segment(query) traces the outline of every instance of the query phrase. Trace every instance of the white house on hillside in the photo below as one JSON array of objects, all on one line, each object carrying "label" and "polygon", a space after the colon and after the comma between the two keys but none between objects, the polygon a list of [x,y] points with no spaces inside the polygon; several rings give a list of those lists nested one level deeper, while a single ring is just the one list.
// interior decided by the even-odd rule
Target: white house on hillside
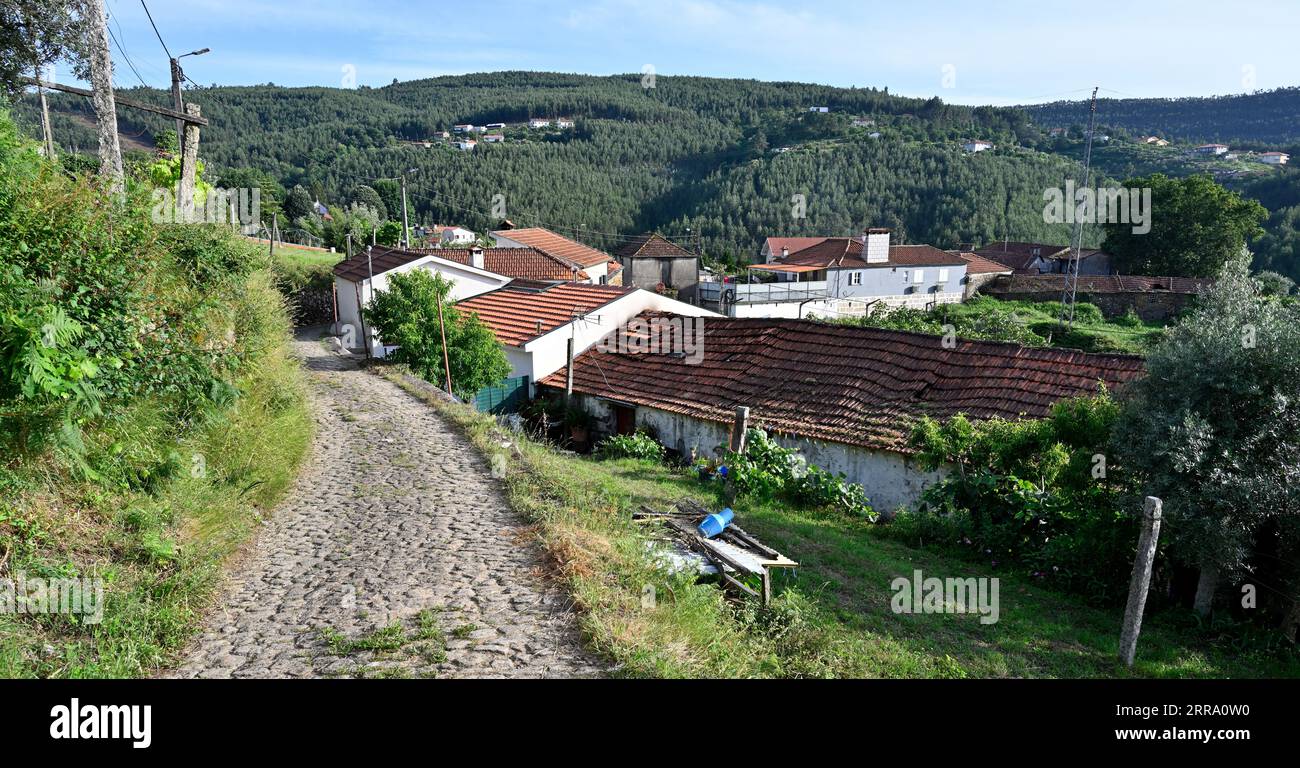
[{"label": "white house on hillside", "polygon": [[460,245],[473,243],[477,238],[476,234],[472,231],[467,229],[455,226],[441,228],[440,237],[440,242],[444,245]]},{"label": "white house on hillside", "polygon": [[976,153],[987,150],[993,149],[995,145],[991,142],[980,140],[973,140],[963,143],[962,148],[969,153]]},{"label": "white house on hillside", "polygon": [[1259,161],[1267,164],[1276,165],[1285,165],[1289,160],[1289,155],[1281,152],[1268,152],[1258,155]]}]

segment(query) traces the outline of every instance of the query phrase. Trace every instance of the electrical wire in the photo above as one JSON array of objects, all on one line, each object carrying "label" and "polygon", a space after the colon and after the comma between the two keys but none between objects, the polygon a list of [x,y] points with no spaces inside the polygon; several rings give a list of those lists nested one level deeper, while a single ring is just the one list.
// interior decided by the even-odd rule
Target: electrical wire
[{"label": "electrical wire", "polygon": [[160,33],[153,19],[145,1],[146,0],[140,0],[153,30],[169,59],[169,60],[174,58],[171,54],[162,38]]}]

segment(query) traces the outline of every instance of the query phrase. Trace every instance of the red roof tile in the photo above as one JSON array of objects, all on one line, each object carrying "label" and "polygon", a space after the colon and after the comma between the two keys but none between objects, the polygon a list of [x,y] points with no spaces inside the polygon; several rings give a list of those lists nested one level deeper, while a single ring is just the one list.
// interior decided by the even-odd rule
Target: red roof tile
[{"label": "red roof tile", "polygon": [[[730,424],[736,406],[748,406],[754,424],[777,432],[860,446],[905,452],[911,423],[920,416],[948,417],[960,412],[976,419],[1044,416],[1057,400],[1096,392],[1099,381],[1115,388],[1144,374],[1143,360],[1137,356],[1090,354],[1077,351],[981,341],[958,341],[954,348],[945,348],[941,336],[786,319],[704,318],[703,359],[694,365],[684,356],[588,351],[575,358],[573,387],[577,392]],[[539,383],[563,388],[566,372],[562,368]]]},{"label": "red roof tile", "polygon": [[634,237],[615,251],[615,255],[621,258],[644,257],[670,257],[693,258],[697,256],[684,248],[656,233],[648,233]]},{"label": "red roof tile", "polygon": [[791,255],[798,251],[821,242],[827,238],[823,237],[768,237],[765,241],[772,256],[779,259],[782,253],[782,249],[786,247]]},{"label": "red roof tile", "polygon": [[[581,270],[575,271],[569,263],[532,248],[484,248],[484,269],[497,274],[515,278],[546,281],[568,281],[589,279],[589,275]],[[469,249],[435,249],[427,252],[448,260],[467,265],[471,264],[471,253]]]},{"label": "red roof tile", "polygon": [[767,266],[792,266],[828,268],[865,268],[911,266],[961,266],[966,263],[959,257],[928,245],[890,245],[889,250],[889,260],[884,262],[868,263],[862,259],[863,244],[859,239],[847,237],[829,237],[771,263]]},{"label": "red roof tile", "polygon": [[[1177,293],[1201,293],[1215,281],[1210,278],[1160,277],[1124,275],[1080,275],[1078,279],[1078,290],[1082,292],[1136,292],[1167,291]],[[1002,278],[980,290],[987,292],[1054,292],[1059,293],[1064,290],[1066,275],[1060,274],[1024,275],[1016,274]]]},{"label": "red roof tile", "polygon": [[377,245],[371,247],[369,263],[364,249],[354,254],[352,258],[341,261],[334,266],[333,271],[335,275],[356,282],[366,279],[372,274],[378,275],[430,255],[430,251],[408,250]]},{"label": "red roof tile", "polygon": [[512,283],[502,288],[474,296],[456,303],[458,309],[477,314],[480,320],[491,328],[500,342],[510,346],[518,346],[570,322],[575,317],[592,311],[632,292],[634,288],[617,286],[564,283],[543,287],[537,284]]},{"label": "red roof tile", "polygon": [[1028,269],[1035,259],[1040,258],[1050,260],[1069,250],[1069,246],[1026,242],[1000,241],[991,243],[975,251],[976,254],[1019,270]]},{"label": "red roof tile", "polygon": [[972,253],[961,252],[958,255],[967,262],[967,274],[1009,273],[1013,271],[1011,267],[991,259]]},{"label": "red roof tile", "polygon": [[494,231],[494,235],[501,236],[582,267],[594,267],[612,260],[610,255],[559,235],[543,228],[522,228]]}]

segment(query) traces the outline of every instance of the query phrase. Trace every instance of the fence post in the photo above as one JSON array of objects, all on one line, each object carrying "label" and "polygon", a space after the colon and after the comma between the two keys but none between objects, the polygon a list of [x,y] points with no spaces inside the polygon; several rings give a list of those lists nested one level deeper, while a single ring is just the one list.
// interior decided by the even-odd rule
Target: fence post
[{"label": "fence post", "polygon": [[749,408],[745,406],[737,406],[735,410],[735,418],[730,443],[730,447],[733,452],[742,453],[745,447],[745,438],[749,413]]},{"label": "fence post", "polygon": [[1159,498],[1147,496],[1144,502],[1141,531],[1132,573],[1129,593],[1120,640],[1120,657],[1126,666],[1133,666],[1142,618],[1150,582],[1154,558],[1156,553],[1162,514],[1162,502]]}]

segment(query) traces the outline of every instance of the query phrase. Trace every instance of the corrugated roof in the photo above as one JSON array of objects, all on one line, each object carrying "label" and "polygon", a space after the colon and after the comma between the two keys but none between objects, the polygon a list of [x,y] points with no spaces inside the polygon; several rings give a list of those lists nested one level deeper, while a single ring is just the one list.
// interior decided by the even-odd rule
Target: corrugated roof
[{"label": "corrugated roof", "polygon": [[612,260],[610,255],[559,235],[546,229],[538,227],[493,231],[494,235],[501,236],[582,267],[594,267]]},{"label": "corrugated roof", "polygon": [[656,233],[648,233],[636,236],[615,251],[615,255],[621,258],[646,257],[687,257],[694,258],[696,255]]},{"label": "corrugated roof", "polygon": [[570,322],[574,317],[590,312],[636,290],[629,287],[572,283],[564,283],[543,287],[535,283],[511,283],[504,287],[457,302],[458,309],[477,314],[480,320],[491,328],[500,342],[506,345],[518,346]]},{"label": "corrugated roof", "polygon": [[[692,365],[686,356],[588,351],[575,358],[574,391],[724,423],[732,422],[735,406],[749,406],[752,422],[776,432],[867,447],[906,452],[906,439],[914,419],[926,414],[942,419],[962,412],[975,419],[1046,416],[1052,404],[1064,398],[1095,393],[1100,381],[1113,388],[1143,375],[1143,360],[1137,356],[1092,354],[1057,348],[1033,348],[997,342],[959,340],[953,349],[944,347],[942,336],[822,323],[812,321],[705,317],[702,361]],[[544,385],[564,387],[564,369],[541,380]]]}]

